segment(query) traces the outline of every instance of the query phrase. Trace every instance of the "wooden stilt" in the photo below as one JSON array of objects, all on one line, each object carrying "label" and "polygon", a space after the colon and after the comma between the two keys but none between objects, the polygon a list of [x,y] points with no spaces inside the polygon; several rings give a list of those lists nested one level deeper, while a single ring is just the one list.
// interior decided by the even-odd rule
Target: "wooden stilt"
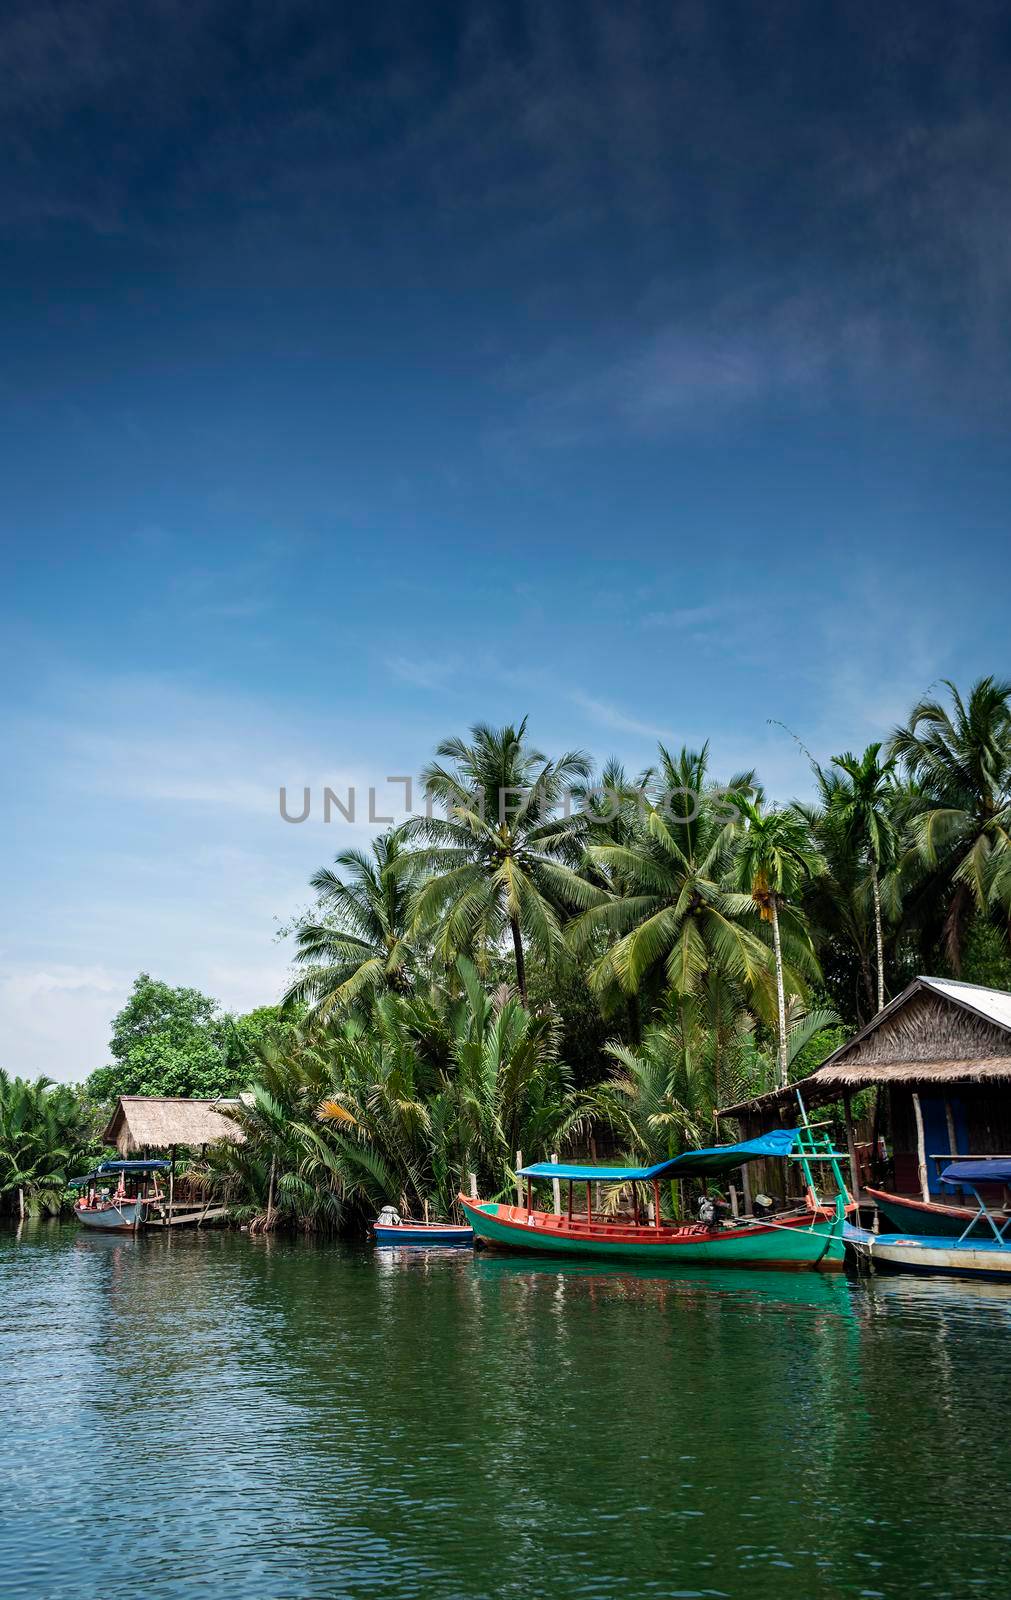
[{"label": "wooden stilt", "polygon": [[919,1094],[914,1091],[911,1096],[916,1126],[918,1173],[922,1200],[926,1203],[930,1202],[930,1197],[925,1142],[925,1135],[922,1111]]},{"label": "wooden stilt", "polygon": [[[561,1216],[560,1181],[556,1178],[552,1178],[552,1185],[553,1211],[556,1216]],[[558,1153],[552,1153],[550,1158],[552,1163],[557,1165],[559,1161]]]},{"label": "wooden stilt", "polygon": [[860,1196],[860,1181],[859,1166],[856,1150],[851,1104],[851,1094],[847,1091],[843,1091],[843,1099],[844,1117],[852,1187],[852,1197],[859,1202]]},{"label": "wooden stilt", "polygon": [[952,1104],[950,1099],[945,1098],[945,1109],[950,1153],[958,1156],[957,1138]]}]

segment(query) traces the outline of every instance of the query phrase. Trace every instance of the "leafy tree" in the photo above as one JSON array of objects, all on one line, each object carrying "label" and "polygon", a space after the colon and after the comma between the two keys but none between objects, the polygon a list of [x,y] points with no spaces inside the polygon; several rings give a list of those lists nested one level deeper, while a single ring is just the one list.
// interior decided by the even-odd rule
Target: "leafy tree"
[{"label": "leafy tree", "polygon": [[94,1099],[107,1102],[125,1094],[209,1098],[234,1092],[242,1077],[229,1062],[226,1047],[227,1020],[217,1014],[216,1002],[195,989],[171,986],[141,972],[124,1007],[114,1020],[110,1051],[113,1063],[91,1074],[85,1088]]},{"label": "leafy tree", "polygon": [[[952,681],[944,680],[951,699],[951,710],[936,699],[925,698],[915,706],[906,725],[895,730],[890,741],[889,754],[900,761],[919,791],[911,820],[914,848],[904,863],[917,891],[916,903],[930,915],[931,903],[943,906],[943,943],[954,972],[960,972],[966,928],[973,908],[985,915],[999,915],[1006,932],[1011,904],[1011,683],[988,676],[975,682],[966,702]],[[917,864],[925,871],[925,879],[915,874]]]},{"label": "leafy tree", "polygon": [[422,777],[431,801],[444,804],[446,817],[426,816],[406,825],[411,835],[425,841],[419,859],[425,875],[412,901],[416,928],[437,927],[437,950],[447,966],[458,954],[475,953],[479,960],[505,936],[512,938],[517,989],[524,1004],[528,995],[525,942],[549,969],[562,951],[561,917],[566,907],[589,904],[596,893],[576,871],[584,822],[578,815],[558,817],[557,812],[573,783],[590,778],[590,762],[583,753],[571,751],[551,761],[527,742],[525,720],[496,730],[482,723],[471,728],[471,743],[452,737],[437,748],[438,761],[427,768]]},{"label": "leafy tree", "polygon": [[336,856],[335,869],[323,868],[310,880],[318,898],[313,913],[295,923],[296,963],[303,970],[287,991],[284,1003],[307,1002],[315,1016],[324,1021],[335,1011],[387,989],[405,991],[414,983],[424,958],[410,927],[410,895],[419,875],[420,858],[406,849],[404,827],[381,834],[372,842],[371,855],[351,847]]},{"label": "leafy tree", "polygon": [[746,825],[738,850],[737,871],[740,882],[750,893],[763,920],[770,924],[773,938],[777,1002],[779,1083],[785,1085],[788,1080],[788,1052],[784,971],[781,925],[785,917],[792,920],[797,935],[803,934],[802,923],[790,903],[803,882],[823,871],[823,863],[815,848],[806,819],[798,810],[765,810],[760,800],[742,799],[741,806]]}]

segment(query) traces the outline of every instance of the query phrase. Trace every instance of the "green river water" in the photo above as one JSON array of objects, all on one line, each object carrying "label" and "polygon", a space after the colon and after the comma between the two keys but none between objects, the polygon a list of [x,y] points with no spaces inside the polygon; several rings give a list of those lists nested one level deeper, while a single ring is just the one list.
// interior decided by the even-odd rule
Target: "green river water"
[{"label": "green river water", "polygon": [[387,1251],[222,1233],[113,1239],[41,1223],[0,1235],[0,1595],[6,1600],[214,1597],[218,1600],[293,1600],[297,1597],[448,1597],[787,1596],[1011,1596],[1011,1291],[895,1277],[866,1284],[806,1275],[703,1271],[682,1276],[448,1252]]}]

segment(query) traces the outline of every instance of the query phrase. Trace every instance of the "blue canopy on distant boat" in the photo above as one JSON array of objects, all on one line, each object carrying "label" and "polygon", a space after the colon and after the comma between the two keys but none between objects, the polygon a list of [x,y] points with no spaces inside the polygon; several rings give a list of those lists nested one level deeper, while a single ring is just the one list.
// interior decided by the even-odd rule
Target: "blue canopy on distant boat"
[{"label": "blue canopy on distant boat", "polygon": [[1011,1185],[1011,1158],[977,1159],[953,1162],[942,1171],[941,1180],[950,1184],[998,1183]]},{"label": "blue canopy on distant boat", "polygon": [[143,1160],[106,1161],[97,1166],[93,1171],[83,1176],[68,1180],[68,1187],[79,1187],[99,1177],[124,1173],[143,1173],[166,1170],[171,1166],[171,1162],[163,1159]]},{"label": "blue canopy on distant boat", "polygon": [[785,1157],[792,1153],[799,1129],[777,1129],[754,1139],[737,1144],[689,1151],[647,1167],[609,1167],[572,1165],[550,1162],[540,1162],[520,1169],[519,1175],[527,1177],[606,1182],[649,1181],[661,1178],[708,1176],[723,1174],[751,1161],[771,1157]]}]

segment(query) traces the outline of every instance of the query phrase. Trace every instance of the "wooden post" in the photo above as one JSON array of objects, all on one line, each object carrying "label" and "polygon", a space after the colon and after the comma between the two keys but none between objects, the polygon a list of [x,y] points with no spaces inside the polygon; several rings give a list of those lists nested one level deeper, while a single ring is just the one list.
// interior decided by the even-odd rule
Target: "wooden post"
[{"label": "wooden post", "polygon": [[744,1202],[745,1214],[750,1215],[753,1211],[749,1172],[747,1164],[741,1167],[742,1187]]},{"label": "wooden post", "polygon": [[732,1215],[735,1219],[739,1217],[739,1209],[737,1189],[735,1185],[729,1184],[729,1192],[731,1211]]},{"label": "wooden post", "polygon": [[952,1155],[958,1155],[957,1138],[952,1105],[950,1099],[945,1098],[945,1110],[949,1142],[949,1150]]},{"label": "wooden post", "polygon": [[859,1202],[860,1196],[860,1178],[851,1108],[851,1095],[849,1091],[843,1090],[843,1102],[845,1126],[852,1185],[852,1193],[853,1199]]},{"label": "wooden post", "polygon": [[586,1209],[587,1223],[591,1223],[592,1219],[591,1188],[591,1182],[588,1180],[586,1184]]},{"label": "wooden post", "polygon": [[[560,1183],[557,1178],[552,1178],[553,1209],[555,1216],[561,1216],[561,1204]],[[557,1153],[552,1153],[551,1158],[551,1162],[557,1166],[559,1158]]]},{"label": "wooden post", "polygon": [[638,1228],[640,1220],[639,1203],[637,1186],[633,1180],[632,1186],[633,1225]]},{"label": "wooden post", "polygon": [[171,1145],[171,1161],[169,1177],[168,1218],[169,1227],[172,1227],[174,1202],[174,1171],[176,1155],[176,1145]]},{"label": "wooden post", "polygon": [[533,1209],[533,1201],[532,1178],[528,1178],[527,1183],[527,1209],[528,1213],[532,1213]]},{"label": "wooden post", "polygon": [[567,1208],[567,1216],[570,1223],[572,1221],[573,1211],[573,1180],[569,1178],[568,1183]]},{"label": "wooden post", "polygon": [[427,1196],[423,1201],[423,1214],[425,1223],[428,1224],[429,1220],[429,1202]]},{"label": "wooden post", "polygon": [[523,1154],[521,1150],[516,1150],[516,1168],[517,1176],[516,1180],[517,1196],[517,1205],[519,1209],[523,1209],[523,1183],[522,1179],[519,1175],[523,1165]]},{"label": "wooden post", "polygon": [[917,1145],[918,1173],[922,1200],[926,1203],[930,1203],[930,1195],[926,1157],[924,1125],[920,1100],[918,1092],[914,1091],[911,1095],[916,1125]]},{"label": "wooden post", "polygon": [[471,1198],[476,1201],[478,1197],[478,1192],[477,1177],[476,1173],[472,1172],[469,1174],[470,1194]]},{"label": "wooden post", "polygon": [[654,1227],[659,1230],[661,1226],[660,1197],[660,1187],[659,1180],[654,1178],[652,1182],[653,1194],[654,1218]]},{"label": "wooden post", "polygon": [[264,1231],[269,1232],[272,1227],[272,1222],[275,1176],[276,1157],[272,1156],[270,1169],[268,1189],[267,1210]]}]

